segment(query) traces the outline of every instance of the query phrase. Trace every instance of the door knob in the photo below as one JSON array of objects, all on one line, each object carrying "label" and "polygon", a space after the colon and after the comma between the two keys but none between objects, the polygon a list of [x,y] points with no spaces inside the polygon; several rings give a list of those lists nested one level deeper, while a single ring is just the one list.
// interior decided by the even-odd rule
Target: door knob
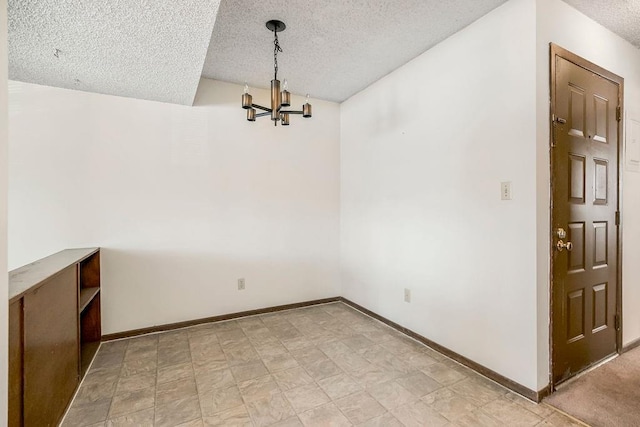
[{"label": "door knob", "polygon": [[557,250],[560,252],[561,252],[565,249],[568,251],[572,251],[573,247],[572,242],[566,242],[566,244],[563,240],[559,240],[556,245]]}]

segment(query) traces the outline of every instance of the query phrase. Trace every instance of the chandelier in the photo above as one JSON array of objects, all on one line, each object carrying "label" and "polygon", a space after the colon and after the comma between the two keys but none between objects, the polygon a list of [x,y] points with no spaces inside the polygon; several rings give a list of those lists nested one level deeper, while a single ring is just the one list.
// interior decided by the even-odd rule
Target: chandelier
[{"label": "chandelier", "polygon": [[[278,52],[282,52],[278,39],[278,32],[283,32],[286,28],[284,23],[278,20],[271,20],[266,23],[266,27],[274,33],[274,78],[271,82],[271,99],[270,108],[253,103],[252,96],[248,93],[249,89],[246,83],[242,98],[242,108],[247,110],[247,120],[253,122],[258,117],[270,116],[276,127],[279,120],[284,127],[290,125],[290,114],[301,114],[304,118],[308,118],[312,117],[312,107],[309,101],[309,96],[307,93],[306,100],[301,111],[289,110],[284,110],[281,108],[290,106],[290,93],[287,89],[287,79],[284,80],[282,91],[278,77],[278,65],[277,58]],[[264,111],[260,113],[256,113],[256,109]]]}]

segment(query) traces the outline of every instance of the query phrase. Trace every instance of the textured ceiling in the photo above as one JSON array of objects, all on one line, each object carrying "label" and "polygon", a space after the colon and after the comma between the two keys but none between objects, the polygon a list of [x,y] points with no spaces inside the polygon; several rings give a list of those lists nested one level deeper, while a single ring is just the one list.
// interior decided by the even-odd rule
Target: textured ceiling
[{"label": "textured ceiling", "polygon": [[[280,78],[288,78],[290,92],[341,102],[497,7],[507,0],[259,0],[32,0],[9,0],[9,70],[11,79],[59,87],[188,105],[192,104],[201,76],[258,87],[267,87],[273,74],[273,38],[264,25],[268,19],[282,19],[288,27],[279,37],[283,51],[279,56]],[[571,5],[640,48],[640,0],[564,0]]]},{"label": "textured ceiling", "polygon": [[610,30],[614,32],[640,49],[640,0],[563,0],[567,3]]},{"label": "textured ceiling", "polygon": [[188,105],[193,102],[210,40],[220,0],[13,0],[8,1],[9,36],[9,73],[11,79],[45,85]]},{"label": "textured ceiling", "polygon": [[301,94],[309,93],[312,97],[341,102],[502,4],[506,0],[326,0],[320,1],[298,0],[222,0],[203,72],[204,77],[239,83],[248,82],[250,86],[267,87],[273,75],[273,35],[265,27],[265,22],[271,19],[281,19],[288,28],[278,36],[283,52],[278,57],[279,77],[288,78],[290,92]]}]

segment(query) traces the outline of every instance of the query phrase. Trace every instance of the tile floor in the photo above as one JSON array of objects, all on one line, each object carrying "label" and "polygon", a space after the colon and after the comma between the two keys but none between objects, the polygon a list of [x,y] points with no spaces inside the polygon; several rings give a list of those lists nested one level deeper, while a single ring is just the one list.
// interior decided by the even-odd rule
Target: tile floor
[{"label": "tile floor", "polygon": [[185,329],[106,343],[102,345],[63,422],[63,426],[185,426],[221,425],[230,426],[350,426],[580,426],[546,404],[535,405],[375,320],[339,302],[305,308],[197,326]]}]

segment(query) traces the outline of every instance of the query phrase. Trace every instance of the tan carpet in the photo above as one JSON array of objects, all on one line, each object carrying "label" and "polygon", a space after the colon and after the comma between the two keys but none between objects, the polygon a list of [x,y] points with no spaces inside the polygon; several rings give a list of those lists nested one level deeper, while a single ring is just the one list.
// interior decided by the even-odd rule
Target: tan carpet
[{"label": "tan carpet", "polygon": [[614,427],[640,426],[640,347],[624,354],[575,380],[569,384],[561,388],[544,401],[549,404],[595,427]]}]

